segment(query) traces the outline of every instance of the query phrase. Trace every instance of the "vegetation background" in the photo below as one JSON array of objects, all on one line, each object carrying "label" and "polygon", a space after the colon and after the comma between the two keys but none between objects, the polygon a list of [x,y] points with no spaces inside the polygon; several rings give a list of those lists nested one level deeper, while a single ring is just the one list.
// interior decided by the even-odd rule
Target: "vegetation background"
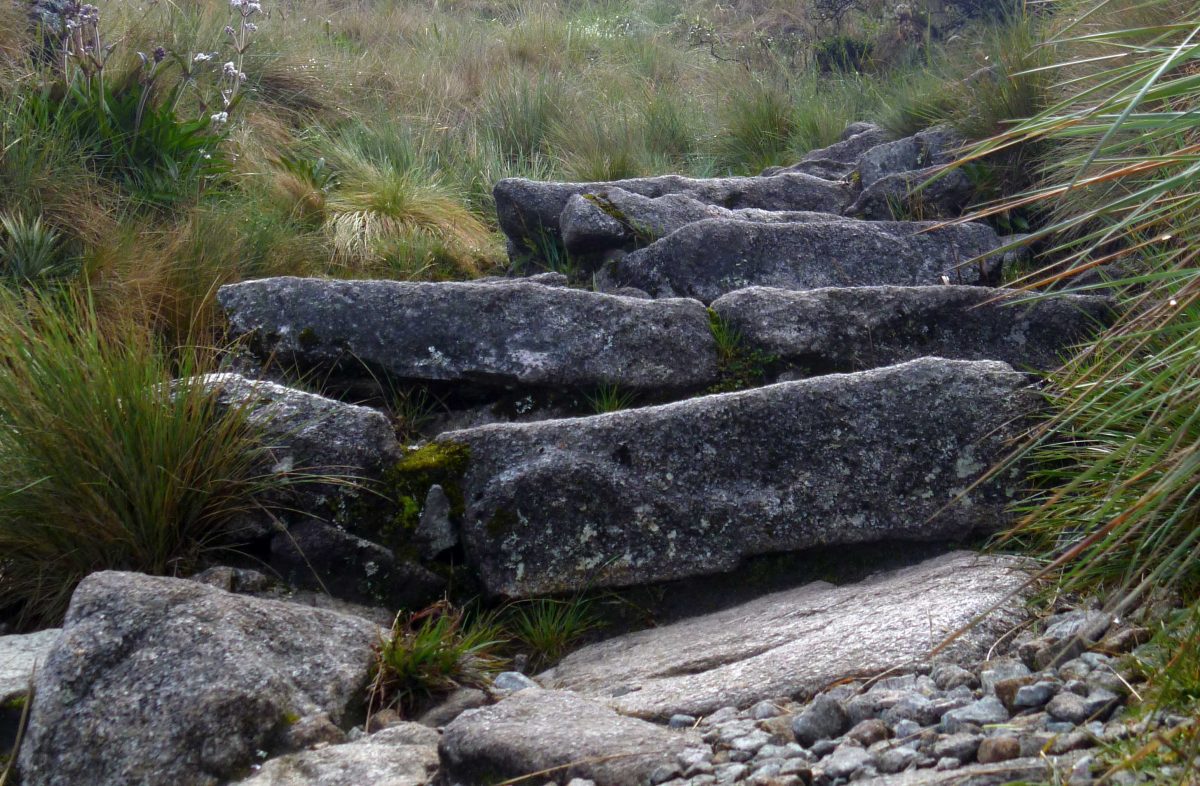
[{"label": "vegetation background", "polygon": [[[26,5],[0,2],[0,425],[0,589],[31,623],[53,620],[80,574],[106,567],[177,573],[194,564],[212,532],[275,481],[255,476],[254,444],[240,412],[219,411],[201,396],[166,396],[171,378],[212,367],[222,342],[212,296],[223,282],[278,274],[437,279],[475,276],[505,264],[489,190],[502,177],[592,180],[675,172],[697,175],[752,174],[834,141],[851,121],[872,120],[899,134],[947,121],[980,145],[964,164],[983,196],[980,218],[1034,231],[1043,265],[1018,282],[1036,290],[1083,272],[1124,304],[1127,316],[1054,377],[1047,391],[1055,413],[1021,450],[1041,468],[1021,524],[1004,543],[1041,557],[1056,588],[1101,593],[1121,612],[1165,596],[1178,611],[1159,621],[1162,658],[1145,664],[1158,690],[1146,710],[1200,711],[1200,559],[1200,285],[1197,274],[1200,60],[1198,8],[1179,0],[1064,0],[1021,6],[965,1],[749,0],[722,5],[698,0],[469,0],[256,2],[243,0],[107,0],[94,7],[55,1],[32,34]],[[1110,752],[1113,763],[1191,778],[1200,737],[1193,721]]]}]

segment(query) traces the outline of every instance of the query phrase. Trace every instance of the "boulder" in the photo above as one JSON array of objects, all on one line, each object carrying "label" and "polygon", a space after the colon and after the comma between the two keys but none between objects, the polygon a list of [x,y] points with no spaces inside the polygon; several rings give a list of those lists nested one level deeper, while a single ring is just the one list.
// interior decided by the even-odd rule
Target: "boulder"
[{"label": "boulder", "polygon": [[0,636],[0,752],[6,754],[12,750],[17,738],[34,676],[45,660],[47,654],[57,641],[62,630],[55,628],[28,634]]},{"label": "boulder", "polygon": [[219,373],[175,383],[181,385],[197,383],[218,391],[218,399],[224,406],[244,407],[250,422],[261,429],[269,449],[272,471],[290,473],[294,471],[339,476],[334,482],[298,483],[289,488],[284,501],[289,509],[310,515],[343,522],[355,512],[366,513],[382,506],[382,501],[364,489],[379,482],[388,468],[400,458],[401,450],[393,428],[386,415],[367,407],[353,405],[263,380],[251,380],[234,373]]},{"label": "boulder", "polygon": [[892,135],[881,127],[868,123],[855,123],[847,127],[840,141],[828,147],[813,150],[803,156],[800,162],[792,166],[784,168],[771,168],[763,172],[764,176],[798,172],[834,180],[847,177],[854,171],[861,156],[869,150],[892,139]]},{"label": "boulder", "polygon": [[1020,428],[1020,416],[1034,405],[1023,375],[998,362],[969,362],[927,358],[878,370],[824,377],[579,419],[495,425],[441,434],[435,444],[470,452],[460,488],[466,505],[461,528],[466,555],[489,593],[516,597],[608,586],[634,585],[732,570],[746,556],[828,545],[899,539],[922,541],[954,539],[1004,526],[1016,469],[974,485],[1006,450],[1004,441]]},{"label": "boulder", "polygon": [[330,746],[283,756],[265,762],[252,777],[237,782],[238,786],[425,786],[431,782],[438,766],[437,746],[439,735],[433,729],[417,724],[403,723],[383,730],[355,742]]},{"label": "boulder", "polygon": [[878,220],[917,219],[922,220],[958,218],[974,197],[975,187],[965,172],[960,169],[944,170],[937,166],[919,170],[884,175],[865,188],[845,211],[845,215],[861,219]]},{"label": "boulder", "polygon": [[24,786],[123,786],[127,784],[211,786],[246,773],[259,756],[299,747],[315,737],[338,737],[337,724],[353,723],[361,706],[382,629],[360,618],[281,602],[230,594],[198,582],[118,572],[100,572],[81,581],[70,603],[62,634],[39,673],[26,740],[20,752],[19,767]]},{"label": "boulder", "polygon": [[866,188],[887,175],[944,165],[954,160],[954,153],[966,140],[947,126],[936,126],[917,133],[911,136],[877,145],[864,152],[858,160],[857,170],[861,187]]},{"label": "boulder", "polygon": [[573,255],[595,254],[618,249],[630,250],[647,245],[691,223],[702,220],[718,218],[766,223],[777,223],[836,219],[834,214],[810,211],[771,211],[752,208],[733,210],[708,204],[683,194],[672,194],[651,198],[613,187],[593,193],[572,195],[560,217],[560,227],[565,248]]},{"label": "boulder", "polygon": [[561,242],[559,218],[570,198],[578,194],[597,193],[615,187],[648,197],[660,197],[667,194],[684,194],[702,202],[731,209],[754,208],[765,210],[811,210],[840,213],[852,199],[851,186],[800,173],[786,173],[771,177],[740,177],[696,179],[673,175],[606,182],[564,183],[542,182],[513,178],[500,180],[493,189],[499,224],[512,246],[523,252],[535,250],[540,244]]},{"label": "boulder", "polygon": [[[615,637],[574,652],[538,678],[546,685],[604,699],[621,713],[652,719],[665,719],[678,711],[700,716],[727,705],[746,707],[766,697],[791,696],[804,699],[848,677],[873,675],[909,666],[952,633],[1020,588],[1027,576],[1013,559],[955,552],[838,588],[822,581],[768,595],[742,605],[664,626]],[[1019,595],[957,640],[944,656],[962,664],[985,655],[996,636],[1025,615]],[[837,701],[825,696],[822,701],[835,717],[817,728],[807,721],[800,723],[809,741],[840,733],[848,724],[845,714],[831,708]]]},{"label": "boulder", "polygon": [[686,747],[698,745],[699,737],[692,732],[676,731],[618,714],[609,708],[567,692],[530,689],[515,693],[493,706],[466,711],[445,728],[439,748],[442,769],[440,777],[447,783],[484,784],[539,773],[547,780],[564,783],[574,778],[584,778],[600,786],[649,786],[679,774],[676,758]]},{"label": "boulder", "polygon": [[1018,368],[1049,370],[1059,366],[1071,347],[1111,321],[1112,311],[1108,299],[1099,296],[1063,295],[1029,301],[1028,295],[1012,290],[965,286],[933,286],[911,287],[869,287],[829,288],[801,291],[754,287],[730,293],[715,300],[711,308],[739,335],[746,349],[763,351],[784,363],[814,372],[847,371],[883,366],[927,355],[968,360],[1002,360]]},{"label": "boulder", "polygon": [[989,284],[997,282],[1003,259],[990,253],[1003,244],[990,227],[974,222],[934,229],[928,224],[896,222],[871,222],[843,219],[838,221],[770,224],[711,219],[693,223],[615,263],[612,277],[621,285],[637,287],[656,297],[693,297],[707,303],[728,292],[752,286],[768,286],[799,290],[836,286],[964,284]]},{"label": "boulder", "polygon": [[223,286],[217,294],[235,336],[251,335],[261,357],[275,356],[308,368],[337,369],[346,374],[380,373],[396,380],[470,383],[483,386],[586,390],[612,384],[625,391],[685,391],[703,388],[717,378],[716,354],[705,308],[693,301],[655,302],[511,280],[477,283],[458,282],[340,281],[293,278],[272,278]]}]

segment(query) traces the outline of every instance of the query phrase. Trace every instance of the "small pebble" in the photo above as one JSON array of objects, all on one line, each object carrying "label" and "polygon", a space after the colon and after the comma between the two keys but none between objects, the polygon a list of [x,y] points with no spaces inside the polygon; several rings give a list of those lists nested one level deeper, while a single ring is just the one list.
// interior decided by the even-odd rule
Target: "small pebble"
[{"label": "small pebble", "polygon": [[671,716],[668,722],[669,728],[676,729],[682,729],[691,728],[696,725],[696,717],[684,714],[676,714]]},{"label": "small pebble", "polygon": [[983,764],[995,763],[1017,758],[1021,755],[1021,743],[1016,737],[1008,736],[987,737],[982,740],[976,753],[977,760]]}]

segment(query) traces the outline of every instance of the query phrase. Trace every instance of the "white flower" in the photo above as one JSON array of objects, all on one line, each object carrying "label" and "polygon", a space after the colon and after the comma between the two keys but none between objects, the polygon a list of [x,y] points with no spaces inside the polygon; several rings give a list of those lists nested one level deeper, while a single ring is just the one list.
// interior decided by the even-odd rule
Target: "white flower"
[{"label": "white flower", "polygon": [[243,26],[247,31],[252,33],[257,31],[257,25],[253,23],[247,23]]},{"label": "white flower", "polygon": [[212,59],[212,55],[201,52],[195,55],[193,59],[193,63],[199,63],[206,62]]},{"label": "white flower", "polygon": [[245,0],[230,0],[230,4],[232,8],[241,8]]},{"label": "white flower", "polygon": [[239,73],[236,64],[230,60],[223,65],[223,72],[224,76],[232,78],[236,77]]},{"label": "white flower", "polygon": [[228,120],[228,113],[225,111],[224,111],[211,115],[210,119],[212,123],[218,125],[226,123]]},{"label": "white flower", "polygon": [[256,13],[261,11],[261,4],[255,0],[248,0],[245,4],[245,6],[248,10],[250,14]]}]

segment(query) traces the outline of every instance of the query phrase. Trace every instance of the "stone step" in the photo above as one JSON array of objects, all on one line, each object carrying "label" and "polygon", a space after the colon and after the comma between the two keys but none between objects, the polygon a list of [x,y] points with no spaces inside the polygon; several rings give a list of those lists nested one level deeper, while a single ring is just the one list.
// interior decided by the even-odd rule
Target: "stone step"
[{"label": "stone step", "polygon": [[461,534],[468,561],[489,594],[522,597],[594,587],[634,585],[729,571],[747,556],[842,543],[862,543],[893,539],[924,541],[955,539],[1004,526],[1018,470],[975,484],[1005,452],[1005,440],[1017,433],[1036,396],[1025,388],[1026,378],[1002,362],[925,359],[877,370],[824,377],[580,419],[493,425],[442,434],[435,443],[466,447],[470,458],[457,491],[464,501]]},{"label": "stone step", "polygon": [[1048,371],[1060,365],[1070,348],[1112,321],[1111,301],[1101,296],[1065,295],[1029,301],[1027,294],[1012,290],[970,286],[935,286],[913,287],[882,286],[878,287],[823,288],[804,292],[755,286],[725,295],[712,302],[712,310],[739,336],[745,348],[774,356],[779,364],[810,374],[880,367],[924,356],[976,360],[1000,360],[1016,367]]},{"label": "stone step", "polygon": [[646,301],[512,279],[483,282],[336,281],[295,278],[272,278],[223,286],[217,294],[235,337],[250,336],[252,347],[261,358],[273,357],[306,369],[336,369],[349,376],[381,374],[394,380],[462,383],[495,388],[542,388],[591,391],[612,384],[624,391],[682,393],[706,388],[718,378],[716,349],[705,308],[695,300]]},{"label": "stone step", "polygon": [[648,197],[660,197],[667,194],[683,194],[705,203],[730,209],[751,208],[775,211],[812,210],[839,213],[854,199],[853,187],[846,183],[830,181],[804,173],[788,173],[770,177],[735,177],[700,179],[671,175],[604,182],[564,183],[534,181],[518,178],[502,179],[493,188],[500,228],[510,241],[510,248],[524,255],[544,245],[561,243],[560,216],[572,196],[603,191],[613,187]]},{"label": "stone step", "polygon": [[[622,714],[662,721],[677,713],[701,717],[725,706],[748,707],[758,702],[783,697],[807,698],[830,685],[851,677],[867,677],[892,670],[903,672],[951,634],[1017,591],[1028,577],[1011,558],[955,552],[841,587],[819,582],[768,595],[727,610],[608,639],[572,653],[538,679],[544,686],[576,692],[606,702]],[[961,664],[984,658],[990,645],[1024,615],[1019,598],[1015,598],[955,642],[940,658]]]},{"label": "stone step", "polygon": [[616,284],[640,289],[655,297],[692,297],[708,303],[729,292],[752,286],[767,286],[798,290],[837,286],[969,284],[993,285],[999,282],[1004,256],[992,253],[1004,244],[990,227],[975,222],[933,229],[923,223],[857,221],[852,219],[796,223],[762,223],[717,219],[694,222],[614,263],[611,275]]}]

